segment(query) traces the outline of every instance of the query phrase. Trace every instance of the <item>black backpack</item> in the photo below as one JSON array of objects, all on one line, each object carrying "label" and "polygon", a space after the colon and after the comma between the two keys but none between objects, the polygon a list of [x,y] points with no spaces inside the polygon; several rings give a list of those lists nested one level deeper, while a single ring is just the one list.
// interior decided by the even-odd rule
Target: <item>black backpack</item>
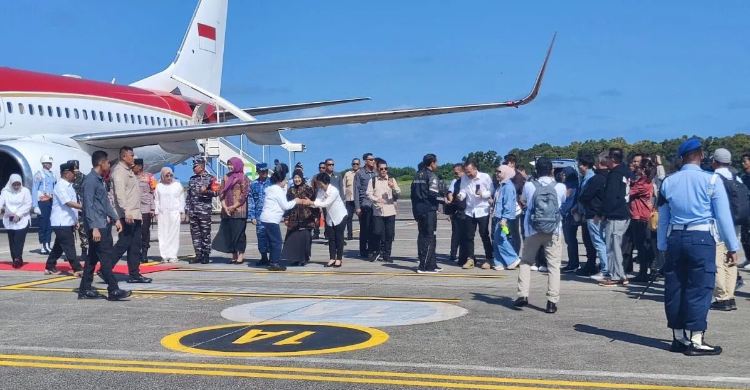
[{"label": "black backpack", "polygon": [[736,176],[732,173],[732,180],[728,179],[721,175],[718,175],[722,180],[728,196],[733,221],[735,225],[744,225],[750,222],[750,190],[742,183],[736,180]]}]

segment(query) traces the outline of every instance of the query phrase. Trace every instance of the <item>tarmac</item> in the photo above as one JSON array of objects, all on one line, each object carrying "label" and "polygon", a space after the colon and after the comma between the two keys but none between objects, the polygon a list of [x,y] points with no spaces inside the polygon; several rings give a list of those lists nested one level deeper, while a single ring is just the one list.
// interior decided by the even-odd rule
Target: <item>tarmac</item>
[{"label": "tarmac", "polygon": [[[750,375],[747,371],[750,354],[750,295],[747,287],[737,290],[737,312],[710,312],[707,341],[725,348],[722,356],[690,357],[668,352],[671,339],[663,312],[663,282],[658,282],[639,300],[635,299],[645,285],[605,288],[586,278],[564,275],[558,313],[545,314],[546,274],[533,272],[529,308],[514,310],[517,271],[463,270],[447,259],[451,225],[444,219],[439,220],[437,249],[443,272],[436,275],[416,275],[416,224],[405,217],[397,222],[393,264],[356,259],[358,241],[348,241],[343,268],[323,268],[329,257],[323,240],[314,242],[311,264],[276,273],[254,266],[258,256],[254,226],[247,224],[249,265],[230,265],[228,255],[213,252],[211,265],[176,263],[176,268],[149,273],[153,284],[128,285],[120,274],[121,287],[136,291],[128,301],[78,300],[74,291],[80,281],[71,275],[45,276],[40,272],[0,270],[0,381],[2,389],[248,389],[357,389],[440,388],[491,389],[732,389],[750,388]],[[43,262],[47,258],[37,253],[36,233],[28,234],[26,262]],[[184,261],[193,253],[187,224],[182,224],[180,255]],[[150,259],[142,268],[158,267],[158,244],[154,230]],[[0,260],[9,262],[7,240],[0,237]],[[477,236],[476,252],[483,252]],[[94,286],[105,289],[97,278]]]}]

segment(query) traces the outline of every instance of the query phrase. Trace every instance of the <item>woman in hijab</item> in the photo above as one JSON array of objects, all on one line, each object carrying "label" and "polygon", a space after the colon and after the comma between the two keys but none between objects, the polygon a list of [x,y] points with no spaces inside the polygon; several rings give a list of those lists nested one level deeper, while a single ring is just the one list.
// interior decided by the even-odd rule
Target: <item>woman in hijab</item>
[{"label": "woman in hijab", "polygon": [[[283,260],[290,261],[292,266],[303,266],[310,260],[312,239],[312,231],[315,227],[319,216],[319,210],[301,205],[296,205],[293,209],[289,211],[285,219],[287,230],[281,256]],[[302,170],[295,170],[292,176],[292,185],[287,192],[287,199],[290,200],[298,199],[315,200],[315,194],[312,188],[306,184]]]},{"label": "woman in hijab", "polygon": [[516,268],[520,262],[519,256],[510,241],[510,231],[508,227],[516,218],[517,194],[515,187],[512,181],[516,174],[514,169],[506,165],[501,165],[496,170],[496,178],[499,183],[495,191],[494,198],[493,222],[494,230],[493,237],[494,252],[493,270],[511,270]]},{"label": "woman in hijab", "polygon": [[177,254],[179,248],[180,226],[180,222],[185,220],[185,194],[182,184],[174,180],[174,175],[172,170],[165,166],[161,171],[160,182],[158,183],[154,192],[155,213],[158,223],[158,238],[160,254],[164,263],[178,263]]},{"label": "woman in hijab", "polygon": [[580,218],[577,222],[574,210],[578,200],[578,191],[579,183],[577,169],[570,167],[565,167],[562,171],[562,181],[566,187],[566,200],[561,206],[561,212],[563,220],[563,234],[565,242],[567,246],[568,264],[560,270],[564,273],[569,273],[577,271],[579,267],[579,257],[577,233],[580,222]]},{"label": "woman in hijab", "polygon": [[3,224],[7,231],[11,255],[13,262],[13,268],[20,268],[23,264],[23,250],[26,236],[30,222],[30,215],[32,204],[30,191],[22,185],[22,179],[20,175],[13,173],[0,194],[0,207],[3,213]]},{"label": "woman in hijab", "polygon": [[212,249],[225,253],[232,253],[231,264],[244,264],[244,254],[246,247],[247,203],[250,181],[244,172],[244,165],[239,158],[233,157],[228,160],[227,166],[229,173],[224,176],[219,193],[222,207],[220,228],[212,244]]}]

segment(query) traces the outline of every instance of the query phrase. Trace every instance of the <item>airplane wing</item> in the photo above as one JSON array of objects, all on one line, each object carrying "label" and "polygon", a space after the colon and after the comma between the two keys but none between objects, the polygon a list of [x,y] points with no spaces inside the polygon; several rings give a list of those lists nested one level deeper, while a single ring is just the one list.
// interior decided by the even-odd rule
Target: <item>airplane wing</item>
[{"label": "airplane wing", "polygon": [[104,149],[117,149],[124,145],[136,147],[168,143],[173,143],[205,138],[224,137],[245,134],[253,141],[267,145],[279,145],[283,143],[279,131],[350,124],[362,124],[370,122],[422,117],[455,113],[522,106],[531,103],[538,94],[554,43],[555,34],[531,92],[522,99],[503,102],[398,110],[302,118],[265,121],[249,121],[225,123],[218,123],[155,129],[141,129],[102,133],[79,134],[71,138],[77,142]]},{"label": "airplane wing", "polygon": [[[241,110],[253,116],[258,116],[284,112],[300,110],[325,106],[334,105],[370,100],[369,96],[362,98],[356,98],[335,100],[315,102],[284,105],[271,106],[247,108]],[[228,111],[220,111],[219,113],[222,121],[238,119],[235,115]]]}]

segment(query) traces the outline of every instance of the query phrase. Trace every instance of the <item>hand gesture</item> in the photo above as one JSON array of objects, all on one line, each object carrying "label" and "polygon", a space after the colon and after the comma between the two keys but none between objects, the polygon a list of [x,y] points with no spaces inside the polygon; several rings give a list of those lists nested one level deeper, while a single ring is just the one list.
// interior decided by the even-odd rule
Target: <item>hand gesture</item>
[{"label": "hand gesture", "polygon": [[356,210],[355,212],[357,216],[360,216],[361,214],[361,209],[356,209]]},{"label": "hand gesture", "polygon": [[130,225],[134,224],[135,220],[134,220],[133,216],[129,215],[126,215],[125,219],[125,223],[129,225]]},{"label": "hand gesture", "polygon": [[[94,242],[100,242],[101,240],[101,235],[98,229],[96,228],[95,227],[92,231],[92,238]],[[119,225],[119,220],[118,223]]]},{"label": "hand gesture", "polygon": [[11,218],[13,222],[18,222],[20,221],[20,217],[17,215],[13,215]]},{"label": "hand gesture", "polygon": [[119,220],[115,222],[116,230],[118,234],[122,232],[123,228],[123,227],[120,221]]},{"label": "hand gesture", "polygon": [[733,267],[737,265],[737,256],[736,252],[730,251],[726,254],[725,264],[729,267]]},{"label": "hand gesture", "polygon": [[392,179],[388,181],[388,184],[391,189],[395,189],[396,186],[395,181],[396,180]]},{"label": "hand gesture", "polygon": [[253,225],[257,226],[257,219],[252,219],[251,222]]}]

